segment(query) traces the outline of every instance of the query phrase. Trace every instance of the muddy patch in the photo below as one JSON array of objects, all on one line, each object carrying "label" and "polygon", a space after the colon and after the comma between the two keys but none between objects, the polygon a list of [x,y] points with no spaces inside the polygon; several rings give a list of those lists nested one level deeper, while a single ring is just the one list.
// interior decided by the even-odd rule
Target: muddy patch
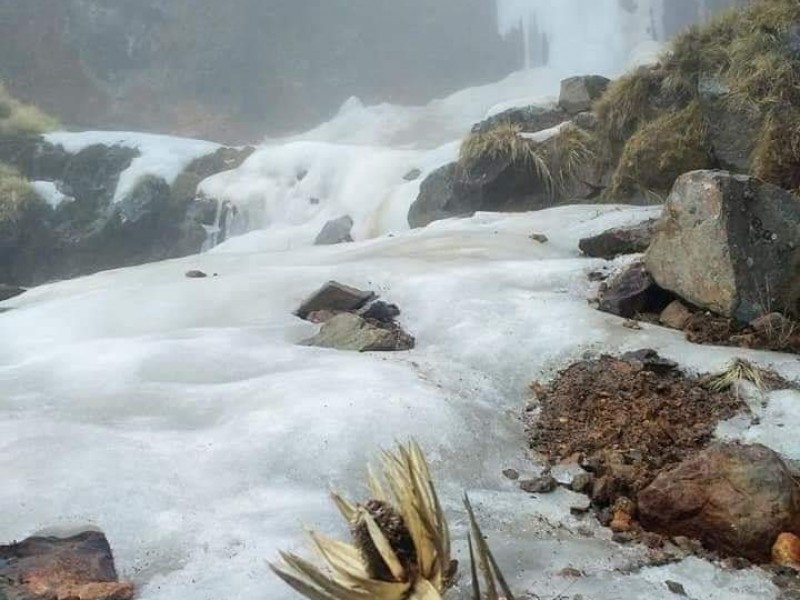
[{"label": "muddy patch", "polygon": [[567,462],[578,463],[594,476],[590,494],[596,506],[610,506],[620,497],[633,497],[651,482],[660,470],[678,463],[694,451],[704,448],[711,440],[714,430],[719,422],[747,410],[745,403],[729,390],[711,391],[701,378],[690,377],[680,372],[675,364],[661,358],[654,351],[640,351],[621,358],[606,356],[576,363],[564,370],[547,386],[537,383],[532,385],[534,399],[527,412],[526,421],[530,447],[552,464]]}]

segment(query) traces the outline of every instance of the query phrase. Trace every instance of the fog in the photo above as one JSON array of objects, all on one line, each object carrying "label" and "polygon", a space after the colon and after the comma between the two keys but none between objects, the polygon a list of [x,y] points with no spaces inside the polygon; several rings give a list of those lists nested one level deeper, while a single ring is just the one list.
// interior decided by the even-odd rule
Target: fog
[{"label": "fog", "polygon": [[683,27],[736,0],[229,0],[4,0],[0,0],[0,75],[16,95],[42,106],[71,128],[115,128],[165,132],[230,142],[254,141],[262,137],[307,129],[331,117],[349,97],[356,96],[365,103],[420,104],[469,86],[496,81],[514,70],[548,64],[567,74],[582,72],[615,73],[626,65],[631,53],[670,36]]}]

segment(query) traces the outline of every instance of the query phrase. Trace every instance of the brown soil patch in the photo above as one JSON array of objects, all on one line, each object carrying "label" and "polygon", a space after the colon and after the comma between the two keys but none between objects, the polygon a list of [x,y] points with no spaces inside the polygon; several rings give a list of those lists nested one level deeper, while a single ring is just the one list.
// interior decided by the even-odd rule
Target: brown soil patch
[{"label": "brown soil patch", "polygon": [[800,325],[792,321],[787,321],[786,325],[779,328],[763,331],[756,331],[752,327],[741,324],[732,319],[697,310],[691,317],[684,328],[687,335],[687,340],[694,343],[737,347],[800,354]]},{"label": "brown soil patch", "polygon": [[713,392],[703,387],[701,380],[687,376],[678,371],[675,364],[660,358],[654,351],[639,351],[618,359],[610,356],[579,362],[562,371],[548,387],[534,382],[532,386],[539,408],[538,414],[531,411],[527,424],[530,445],[553,463],[576,459],[595,476],[591,496],[596,506],[609,506],[622,496],[632,498],[650,483],[661,469],[679,462],[692,452],[707,445],[717,424],[746,409],[745,404],[729,391]]}]

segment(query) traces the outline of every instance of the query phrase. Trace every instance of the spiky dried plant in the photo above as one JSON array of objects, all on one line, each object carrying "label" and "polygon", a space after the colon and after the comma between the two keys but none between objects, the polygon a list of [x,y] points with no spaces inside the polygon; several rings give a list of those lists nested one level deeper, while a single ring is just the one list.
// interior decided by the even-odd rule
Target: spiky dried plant
[{"label": "spiky dried plant", "polygon": [[709,379],[705,384],[708,389],[715,392],[720,392],[725,391],[733,387],[738,381],[750,381],[761,393],[766,389],[765,376],[764,372],[759,367],[744,359],[740,358],[735,358],[728,366],[725,371]]},{"label": "spiky dried plant", "polygon": [[323,569],[291,553],[281,552],[282,564],[270,564],[271,569],[286,583],[310,600],[441,600],[443,593],[453,584],[457,564],[449,558],[451,553],[449,530],[432,481],[427,461],[418,445],[412,442],[399,446],[396,452],[384,452],[382,463],[383,481],[370,469],[369,477],[370,499],[362,504],[355,504],[334,493],[333,500],[350,527],[353,543],[349,544],[313,532],[309,535],[326,565]]},{"label": "spiky dried plant", "polygon": [[[465,493],[464,504],[468,514],[470,525],[470,530],[468,537],[471,569],[472,600],[515,600],[513,595],[493,555],[479,526],[469,499]],[[482,594],[480,579],[478,575],[479,569],[485,585],[486,593]]]}]

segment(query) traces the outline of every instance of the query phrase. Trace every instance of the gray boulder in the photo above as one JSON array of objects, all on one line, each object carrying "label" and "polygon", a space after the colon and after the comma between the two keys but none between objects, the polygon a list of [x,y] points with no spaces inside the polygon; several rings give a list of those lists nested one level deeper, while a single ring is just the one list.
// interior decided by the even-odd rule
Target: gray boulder
[{"label": "gray boulder", "polygon": [[566,79],[561,82],[561,86],[559,100],[559,107],[567,113],[571,115],[576,115],[582,112],[591,110],[593,103],[601,96],[608,86],[610,82],[608,78],[597,75],[589,75],[585,76],[577,76]]},{"label": "gray boulder", "polygon": [[788,191],[744,175],[736,175],[723,171],[696,171],[680,176],[667,201],[653,241],[646,255],[646,268],[659,286],[673,292],[694,305],[746,323],[767,312],[795,310],[800,294],[800,283],[796,271],[800,254],[800,201]]},{"label": "gray boulder", "polygon": [[415,342],[414,338],[397,325],[389,326],[381,326],[356,314],[346,312],[335,315],[323,323],[318,334],[307,340],[301,342],[302,345],[350,351],[364,352],[369,351],[404,351],[413,349]]},{"label": "gray boulder", "polygon": [[450,163],[430,173],[423,181],[417,198],[410,208],[408,216],[408,221],[411,228],[423,227],[434,221],[454,217],[471,216],[477,208],[473,199],[457,194],[455,187],[455,175],[457,167],[457,163]]},{"label": "gray boulder", "polygon": [[636,262],[623,270],[608,283],[600,296],[598,309],[624,318],[632,318],[641,313],[652,312],[661,312],[671,299],[662,289],[658,287],[641,262]]},{"label": "gray boulder", "polygon": [[605,259],[609,260],[621,255],[640,253],[646,251],[653,238],[656,220],[652,219],[632,226],[611,229],[589,238],[584,238],[579,241],[579,248],[586,256]]},{"label": "gray boulder", "polygon": [[315,240],[315,245],[332,245],[354,241],[351,235],[352,228],[354,223],[352,219],[348,214],[337,219],[328,221],[320,232]]},{"label": "gray boulder", "polygon": [[334,281],[329,281],[302,303],[294,314],[300,318],[306,320],[310,314],[322,311],[331,312],[353,311],[361,308],[377,297],[373,292],[360,290]]}]

